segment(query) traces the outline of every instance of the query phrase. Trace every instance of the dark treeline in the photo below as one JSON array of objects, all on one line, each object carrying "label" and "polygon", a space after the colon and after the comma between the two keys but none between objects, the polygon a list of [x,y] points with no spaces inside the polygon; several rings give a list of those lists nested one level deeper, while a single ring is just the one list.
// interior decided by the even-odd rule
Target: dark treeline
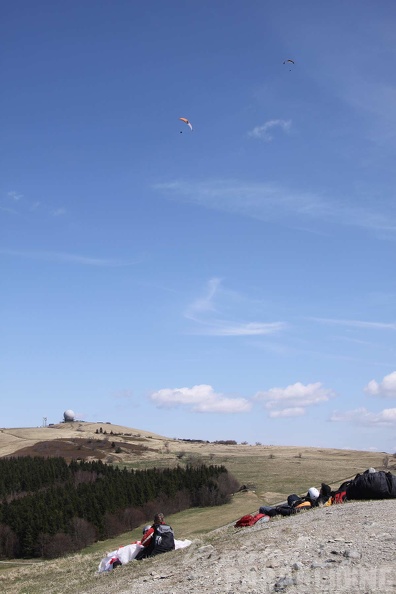
[{"label": "dark treeline", "polygon": [[167,514],[193,507],[220,505],[229,501],[231,493],[238,489],[238,483],[227,471],[224,466],[190,466],[167,469],[129,470],[107,465],[99,461],[91,462],[73,461],[69,464],[62,458],[41,458],[21,457],[0,460],[0,492],[2,500],[0,507],[0,558],[54,557],[78,550],[100,539],[112,537],[138,526],[152,517],[154,512],[160,510]]},{"label": "dark treeline", "polygon": [[27,457],[3,458],[0,459],[0,498],[9,500],[27,492],[31,493],[59,482],[63,482],[69,479],[72,475],[72,471],[69,467],[65,459],[60,457],[44,459],[41,457]]}]

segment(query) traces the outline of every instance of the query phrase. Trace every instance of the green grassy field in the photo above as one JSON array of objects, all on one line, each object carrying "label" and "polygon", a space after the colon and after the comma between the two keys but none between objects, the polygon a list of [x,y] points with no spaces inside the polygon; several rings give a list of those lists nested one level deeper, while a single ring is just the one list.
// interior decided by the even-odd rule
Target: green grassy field
[{"label": "green grassy field", "polygon": [[[237,478],[241,485],[246,485],[250,490],[254,491],[262,504],[273,504],[285,499],[289,493],[305,493],[311,485],[319,487],[322,482],[335,486],[358,473],[372,466],[378,469],[383,469],[384,453],[345,450],[281,447],[228,446],[228,452],[224,447],[218,452],[214,447],[210,453],[197,451],[180,460],[174,457],[162,456],[155,460],[144,460],[123,464],[130,468],[136,468],[163,467],[186,463],[191,459],[198,463],[223,465]],[[396,458],[390,458],[394,463],[396,468]],[[392,463],[388,466],[392,468]]]}]

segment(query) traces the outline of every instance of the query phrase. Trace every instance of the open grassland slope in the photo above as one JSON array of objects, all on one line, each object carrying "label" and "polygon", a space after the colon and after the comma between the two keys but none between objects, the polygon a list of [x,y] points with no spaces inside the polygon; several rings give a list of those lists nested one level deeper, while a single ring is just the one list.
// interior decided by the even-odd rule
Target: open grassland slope
[{"label": "open grassland slope", "polygon": [[371,466],[381,470],[385,466],[391,470],[396,468],[396,457],[384,453],[346,450],[284,446],[228,444],[170,438],[142,430],[104,423],[71,422],[48,427],[0,429],[0,457],[25,455],[38,456],[62,456],[68,459],[97,460],[130,468],[173,467],[178,465],[203,463],[225,465],[240,483],[255,493],[260,504],[271,504],[282,500],[292,492],[301,493],[311,486],[325,482],[334,486]]}]

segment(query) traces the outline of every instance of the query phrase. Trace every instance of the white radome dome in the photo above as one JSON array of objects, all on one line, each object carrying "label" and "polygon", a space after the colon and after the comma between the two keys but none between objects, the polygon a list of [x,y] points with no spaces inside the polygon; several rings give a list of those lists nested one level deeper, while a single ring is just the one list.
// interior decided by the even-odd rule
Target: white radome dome
[{"label": "white radome dome", "polygon": [[70,409],[69,409],[64,412],[64,421],[66,422],[70,422],[75,420],[75,413]]}]

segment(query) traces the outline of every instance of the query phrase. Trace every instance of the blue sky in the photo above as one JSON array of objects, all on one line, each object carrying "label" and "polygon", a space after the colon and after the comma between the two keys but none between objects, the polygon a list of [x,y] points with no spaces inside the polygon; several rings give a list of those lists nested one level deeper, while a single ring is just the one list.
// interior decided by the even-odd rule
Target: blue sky
[{"label": "blue sky", "polygon": [[[299,445],[396,451],[396,166],[396,3],[392,0],[356,0],[328,2],[202,0],[100,1],[15,0],[3,4],[1,24],[1,100],[0,259],[2,286],[0,297],[0,391],[3,403],[1,426],[41,426],[43,417],[57,423],[67,408],[86,421],[109,421],[174,437],[235,440],[280,445]],[[193,132],[178,118],[189,118]]]}]

